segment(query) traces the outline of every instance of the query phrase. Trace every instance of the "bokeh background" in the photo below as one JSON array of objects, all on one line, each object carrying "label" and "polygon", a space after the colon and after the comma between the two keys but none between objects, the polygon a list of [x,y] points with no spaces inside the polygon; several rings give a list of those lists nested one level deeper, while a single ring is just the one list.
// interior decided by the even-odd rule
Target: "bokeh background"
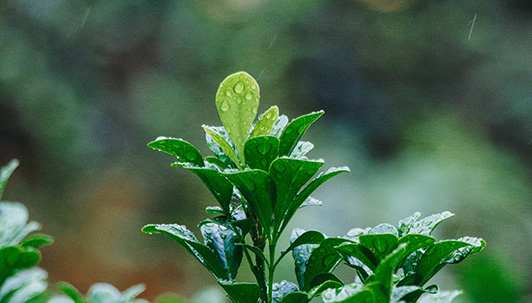
[{"label": "bokeh background", "polygon": [[[353,227],[373,226],[382,222],[394,223],[418,210],[424,215],[449,210],[457,215],[439,227],[439,237],[456,238],[467,235],[484,237],[489,245],[482,253],[444,271],[440,284],[465,290],[464,302],[532,302],[532,3],[522,0],[356,0],[344,1],[288,0],[153,1],[43,0],[5,0],[0,2],[0,164],[17,157],[22,162],[6,190],[5,198],[26,203],[32,219],[41,222],[45,233],[54,235],[57,243],[43,249],[43,265],[53,282],[68,281],[84,291],[94,282],[109,282],[122,289],[142,281],[148,288],[143,297],[150,299],[163,292],[178,292],[189,297],[215,280],[176,244],[164,237],[141,234],[140,228],[147,223],[181,223],[197,232],[196,223],[205,218],[204,207],[216,203],[196,177],[189,172],[171,167],[172,157],[149,150],[145,144],[161,135],[185,138],[209,155],[200,124],[220,125],[213,100],[219,83],[228,75],[243,69],[259,80],[262,95],[260,113],[275,104],[291,118],[322,108],[326,113],[304,136],[317,146],[309,156],[326,160],[326,167],[348,165],[353,173],[334,178],[316,194],[324,206],[299,212],[292,227],[317,228],[331,235],[341,235]],[[278,278],[293,279],[289,261]]]}]

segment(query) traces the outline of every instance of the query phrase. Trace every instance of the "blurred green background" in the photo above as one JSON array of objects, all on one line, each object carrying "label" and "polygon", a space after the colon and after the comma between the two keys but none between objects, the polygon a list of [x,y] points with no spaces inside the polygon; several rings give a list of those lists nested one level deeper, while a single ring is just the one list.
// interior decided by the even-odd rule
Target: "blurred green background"
[{"label": "blurred green background", "polygon": [[[215,281],[180,247],[164,237],[148,236],[139,231],[147,223],[181,223],[197,232],[196,224],[205,216],[204,207],[216,203],[196,177],[186,171],[170,167],[172,157],[149,150],[145,144],[161,135],[185,138],[209,155],[200,124],[220,125],[213,100],[219,83],[229,74],[243,70],[257,78],[262,90],[261,112],[274,105],[291,118],[322,108],[326,113],[304,137],[317,146],[309,156],[326,160],[326,167],[348,165],[353,172],[328,182],[315,197],[325,202],[322,207],[302,210],[292,226],[319,229],[330,235],[341,235],[353,227],[373,226],[382,222],[394,223],[418,210],[424,215],[449,210],[457,215],[439,228],[441,237],[456,238],[466,235],[483,237],[489,245],[482,253],[446,270],[439,281],[446,289],[464,288],[463,302],[530,302],[532,298],[532,95],[532,3],[521,0],[409,0],[291,1],[241,0],[191,1],[5,0],[0,2],[0,164],[15,158],[22,160],[3,197],[27,204],[32,219],[42,222],[45,232],[54,235],[57,243],[43,249],[43,266],[50,274],[51,281],[68,281],[84,291],[95,282],[109,282],[122,289],[143,281],[148,288],[143,297],[150,299],[163,292],[172,291],[189,296]],[[287,261],[279,279],[295,279]],[[240,279],[252,278],[243,272]]]}]

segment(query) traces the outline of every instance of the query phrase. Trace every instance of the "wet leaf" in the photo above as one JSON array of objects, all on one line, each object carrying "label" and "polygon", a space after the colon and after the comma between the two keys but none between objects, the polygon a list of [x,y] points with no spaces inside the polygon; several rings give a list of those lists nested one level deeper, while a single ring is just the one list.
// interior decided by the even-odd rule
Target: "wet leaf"
[{"label": "wet leaf", "polygon": [[292,205],[296,196],[301,190],[301,189],[317,172],[323,165],[323,161],[318,161],[287,158],[280,158],[272,162],[270,169],[270,175],[275,183],[276,191],[276,202],[274,212],[277,223],[280,227],[281,220],[284,220],[287,212],[290,208],[294,208],[297,210],[302,203],[294,207]]},{"label": "wet leaf", "polygon": [[311,151],[314,147],[314,146],[311,142],[305,141],[299,141],[294,149],[290,155],[290,158],[301,158],[305,157],[307,153]]},{"label": "wet leaf", "polygon": [[271,162],[278,157],[279,149],[279,139],[273,136],[258,136],[250,139],[246,141],[244,149],[244,153],[247,165],[253,169],[260,169],[268,173]]},{"label": "wet leaf", "polygon": [[[296,276],[300,289],[304,289],[304,277],[306,269],[306,264],[311,255],[311,252],[319,245],[313,244],[306,244],[302,245],[295,245],[292,250],[292,254],[294,259],[294,267]],[[305,231],[301,229],[294,229],[292,233],[290,242],[293,244]]]},{"label": "wet leaf", "polygon": [[281,135],[283,131],[288,124],[289,121],[286,115],[280,115],[275,122],[271,131],[270,134],[276,137],[280,138]]},{"label": "wet leaf", "polygon": [[438,292],[438,287],[434,285],[424,288],[417,286],[405,286],[395,287],[392,289],[392,293],[390,303],[399,303],[402,299],[402,302],[416,302],[420,296],[426,293],[430,294],[434,294]]},{"label": "wet leaf", "polygon": [[20,162],[16,159],[14,159],[4,166],[3,165],[0,169],[0,198],[1,200],[6,185],[8,181],[8,180],[13,172],[18,166]]},{"label": "wet leaf", "polygon": [[237,150],[239,155],[244,155],[244,145],[250,133],[251,126],[257,114],[260,98],[259,86],[253,77],[244,72],[239,72],[229,76],[221,83],[216,95],[216,105],[221,121]]},{"label": "wet leaf", "polygon": [[256,215],[260,223],[269,235],[271,225],[273,210],[273,204],[275,200],[275,187],[273,182],[268,174],[261,170],[246,170],[244,171],[223,173],[224,175],[240,192],[244,197],[250,208]]},{"label": "wet leaf", "polygon": [[449,303],[454,300],[454,298],[461,294],[463,292],[459,291],[454,290],[456,291],[439,291],[438,293],[434,294],[429,294],[422,297],[420,299],[417,303]]},{"label": "wet leaf", "polygon": [[363,285],[358,283],[351,283],[338,288],[331,288],[324,291],[321,296],[324,303],[377,303],[374,300],[372,291],[363,287]]},{"label": "wet leaf", "polygon": [[325,235],[318,231],[311,230],[302,233],[295,239],[294,240],[287,249],[282,252],[277,262],[278,263],[281,259],[295,248],[301,245],[310,244],[319,244],[326,238]]},{"label": "wet leaf", "polygon": [[375,270],[374,274],[375,280],[380,286],[378,289],[383,291],[375,291],[375,296],[377,302],[389,302],[391,295],[392,284],[393,274],[397,266],[400,262],[404,256],[406,248],[406,244],[401,244],[383,260],[379,264]]},{"label": "wet leaf", "polygon": [[316,121],[324,113],[323,111],[319,111],[304,115],[299,117],[290,122],[285,128],[282,133],[280,137],[280,156],[289,156],[293,150],[296,146],[298,142],[312,123]]},{"label": "wet leaf", "polygon": [[155,141],[149,142],[147,146],[153,149],[165,152],[174,156],[178,157],[178,162],[183,163],[189,163],[196,166],[203,167],[204,163],[203,159],[198,149],[188,142],[184,140],[175,138],[159,137]]},{"label": "wet leaf", "polygon": [[294,283],[285,281],[281,281],[280,283],[274,283],[272,287],[272,293],[273,301],[276,302],[282,302],[283,297],[284,297],[290,293],[299,291],[298,287]]},{"label": "wet leaf", "polygon": [[366,248],[374,255],[378,262],[379,262],[388,256],[398,245],[398,239],[396,235],[390,234],[369,234],[367,235],[363,235],[359,237],[360,244]]},{"label": "wet leaf", "polygon": [[344,243],[335,248],[343,257],[345,259],[349,262],[348,257],[352,257],[355,258],[361,262],[366,266],[372,271],[374,271],[376,267],[379,263],[379,261],[371,251],[367,248],[357,243]]},{"label": "wet leaf", "polygon": [[270,135],[274,125],[278,118],[279,111],[277,106],[273,106],[259,117],[258,120],[250,134],[250,138],[261,136]]},{"label": "wet leaf", "polygon": [[210,156],[206,157],[205,156],[205,161],[211,164],[215,165],[221,170],[229,169],[230,167],[223,161],[218,158]]},{"label": "wet leaf", "polygon": [[317,248],[313,250],[309,259],[308,259],[304,276],[304,290],[308,291],[312,288],[311,282],[316,276],[322,273],[330,273],[339,264],[342,259],[341,255],[336,251],[335,247],[343,243],[348,242],[348,240],[340,238],[327,238],[322,241]]},{"label": "wet leaf", "polygon": [[207,246],[216,254],[222,265],[226,273],[226,276],[231,280],[235,278],[241,263],[243,255],[239,240],[237,235],[230,225],[219,224],[214,222],[206,222],[200,225],[200,229],[206,246]]},{"label": "wet leaf", "polygon": [[229,297],[233,303],[257,303],[259,299],[260,295],[260,289],[258,285],[254,283],[244,282],[237,282],[218,280],[219,285],[224,289]]},{"label": "wet leaf", "polygon": [[262,250],[255,246],[254,246],[247,244],[239,244],[246,249],[250,250],[252,252],[258,257],[263,260],[265,264],[269,267],[269,261]]},{"label": "wet leaf", "polygon": [[284,303],[308,303],[309,301],[307,294],[302,292],[292,292],[283,297],[283,298],[281,302]]},{"label": "wet leaf", "polygon": [[241,166],[240,161],[237,155],[228,141],[213,128],[205,125],[202,126],[202,127],[210,138],[221,148],[223,152],[233,163],[235,165],[241,170]]},{"label": "wet leaf", "polygon": [[156,233],[167,235],[183,247],[197,259],[218,279],[227,279],[226,273],[220,261],[214,252],[210,248],[199,242],[192,232],[188,230],[185,226],[174,224],[154,224],[150,225],[146,225],[142,230],[145,233],[151,234]]},{"label": "wet leaf", "polygon": [[419,216],[420,218],[420,214],[418,211],[411,216],[399,221],[399,237],[407,234],[421,234],[425,235],[430,236],[435,227],[444,220],[452,217],[455,215],[447,211],[446,211],[439,214],[435,214],[418,221]]},{"label": "wet leaf", "polygon": [[[344,284],[336,278],[337,279],[328,279],[314,287],[309,291],[308,296],[311,299],[320,295],[326,290],[330,288],[338,288],[343,286]],[[333,274],[329,274],[327,275],[331,275]]]}]

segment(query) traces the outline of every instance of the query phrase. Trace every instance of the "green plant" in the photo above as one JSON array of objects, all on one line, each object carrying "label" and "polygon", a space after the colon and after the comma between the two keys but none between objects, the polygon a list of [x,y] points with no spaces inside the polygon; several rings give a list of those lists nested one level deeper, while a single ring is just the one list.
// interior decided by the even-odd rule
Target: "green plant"
[{"label": "green plant", "polygon": [[47,303],[149,303],[145,300],[141,299],[136,299],[137,296],[145,290],[145,286],[141,284],[133,286],[126,290],[121,292],[112,285],[105,283],[98,283],[91,285],[85,297],[73,286],[65,282],[59,283],[59,287],[68,297],[55,297]]},{"label": "green plant", "polygon": [[[344,237],[328,237],[318,231],[294,230],[291,241],[278,256],[276,249],[281,235],[297,211],[304,206],[321,205],[319,201],[310,196],[321,184],[340,173],[349,171],[347,167],[332,168],[314,178],[325,162],[321,160],[310,160],[305,156],[313,147],[312,143],[300,140],[309,127],[322,115],[324,111],[314,112],[297,118],[289,122],[287,116],[279,115],[277,106],[271,107],[254,122],[259,104],[259,85],[248,73],[240,72],[228,77],[222,82],[216,95],[216,106],[223,126],[213,127],[204,125],[207,143],[214,156],[203,157],[195,146],[182,139],[159,137],[147,146],[178,157],[173,166],[185,168],[198,176],[211,192],[219,204],[205,210],[214,217],[202,221],[199,226],[204,242],[200,242],[193,233],[184,226],[175,224],[152,224],[144,227],[143,232],[165,234],[181,245],[208,269],[234,303],[276,302],[291,303],[307,302],[319,296],[326,302],[422,302],[450,302],[458,292],[439,292],[436,285],[424,286],[446,264],[458,263],[470,254],[480,251],[485,245],[484,240],[466,237],[456,240],[436,241],[431,235],[432,230],[442,221],[452,216],[448,211],[419,220],[419,213],[400,221],[398,225],[380,224],[373,228],[352,229]],[[297,284],[285,281],[275,283],[275,271],[280,261],[289,253],[293,255]],[[357,271],[352,283],[343,283],[333,272],[342,262]],[[256,282],[236,282],[236,277],[243,258],[248,262]]]},{"label": "green plant", "polygon": [[[16,202],[12,202],[0,201],[0,302],[5,303],[12,303],[29,302],[42,294],[47,288],[47,272],[35,266],[41,261],[41,255],[38,249],[45,245],[51,244],[53,240],[50,236],[39,234],[29,234],[40,229],[40,224],[34,221],[28,222],[28,212],[25,206]],[[18,165],[18,160],[13,160],[8,164],[0,169],[0,200],[9,177]]]}]

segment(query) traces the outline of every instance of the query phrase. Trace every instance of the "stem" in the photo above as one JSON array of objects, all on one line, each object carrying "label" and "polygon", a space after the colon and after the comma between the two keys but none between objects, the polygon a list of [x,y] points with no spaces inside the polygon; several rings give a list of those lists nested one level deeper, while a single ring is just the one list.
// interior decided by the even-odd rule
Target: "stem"
[{"label": "stem", "polygon": [[268,298],[269,302],[273,302],[273,284],[274,278],[275,264],[274,266],[275,259],[275,255],[276,243],[270,243],[269,248],[270,262],[269,260],[270,267],[269,265],[268,280]]}]

